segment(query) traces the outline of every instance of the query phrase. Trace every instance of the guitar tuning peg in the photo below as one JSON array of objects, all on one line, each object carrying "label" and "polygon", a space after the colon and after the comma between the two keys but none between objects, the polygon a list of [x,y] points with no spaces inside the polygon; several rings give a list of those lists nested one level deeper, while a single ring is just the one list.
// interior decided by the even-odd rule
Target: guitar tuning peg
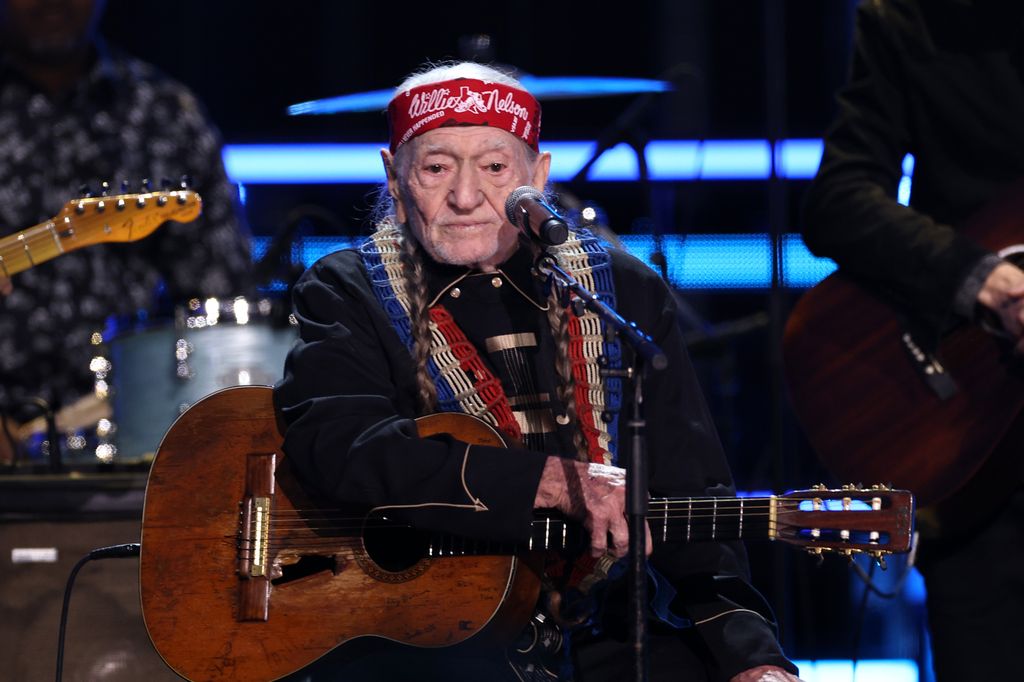
[{"label": "guitar tuning peg", "polygon": [[823,564],[824,560],[824,553],[823,548],[819,547],[807,547],[806,550],[808,554],[816,558],[816,564],[819,568]]},{"label": "guitar tuning peg", "polygon": [[885,553],[879,550],[880,551],[872,551],[868,553],[875,561],[881,570],[887,570],[887,564],[886,562]]},{"label": "guitar tuning peg", "polygon": [[150,192],[151,188],[151,182],[149,178],[144,178],[140,184],[140,189],[141,193],[146,193]]},{"label": "guitar tuning peg", "polygon": [[190,175],[186,174],[182,174],[180,181],[180,188],[185,190],[189,189],[192,183],[192,179]]},{"label": "guitar tuning peg", "polygon": [[100,195],[105,197],[109,195],[110,187],[109,182],[105,181],[101,183],[101,190]]},{"label": "guitar tuning peg", "polygon": [[826,485],[821,483],[817,484],[815,484],[811,486],[811,490],[822,491],[824,491],[828,489]]},{"label": "guitar tuning peg", "polygon": [[129,182],[126,178],[121,182],[120,191],[123,194],[127,194],[129,189]]},{"label": "guitar tuning peg", "polygon": [[92,193],[91,189],[88,184],[82,184],[79,188],[79,196],[85,198],[92,198]]}]

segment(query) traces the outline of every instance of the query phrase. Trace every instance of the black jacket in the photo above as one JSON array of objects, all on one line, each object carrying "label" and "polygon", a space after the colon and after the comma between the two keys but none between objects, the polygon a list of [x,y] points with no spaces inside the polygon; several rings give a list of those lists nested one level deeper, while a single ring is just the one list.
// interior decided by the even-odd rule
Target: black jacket
[{"label": "black jacket", "polygon": [[[1024,6],[1016,2],[971,2],[951,0],[871,0],[860,5],[850,79],[838,96],[839,115],[826,135],[824,157],[805,206],[804,239],[813,253],[834,259],[843,270],[885,291],[935,333],[946,324],[961,287],[969,288],[964,312],[968,313],[981,283],[996,262],[980,263],[989,253],[960,232],[961,224],[1024,174]],[[907,152],[914,155],[910,208],[896,201],[902,161]]]},{"label": "black jacket", "polygon": [[[441,502],[449,504],[406,511],[404,517],[415,525],[480,537],[517,540],[527,536],[535,493],[547,455],[523,449],[475,446],[467,457],[463,442],[416,438],[412,418],[417,417],[413,360],[376,300],[357,252],[341,250],[322,259],[306,272],[293,291],[301,338],[286,362],[285,377],[275,390],[276,403],[287,423],[284,450],[305,481],[337,500],[369,505]],[[670,370],[650,377],[646,389],[651,494],[657,496],[731,495],[734,491],[730,472],[682,342],[672,293],[650,269],[626,254],[613,252],[612,266],[620,313],[653,335],[669,357]],[[673,609],[696,621],[737,607],[770,614],[761,597],[747,583],[746,555],[741,544],[712,542],[660,548],[651,563],[681,591]],[[552,342],[546,319],[527,299],[544,300],[529,271],[529,259],[522,250],[500,269],[512,286],[494,286],[492,275],[462,279],[459,298],[443,297],[444,304],[471,339],[532,325],[546,350],[537,357],[550,357]],[[714,619],[695,629],[710,679],[725,679],[751,666],[770,663],[792,668],[779,649],[770,621],[748,610]],[[466,269],[427,264],[430,294],[441,292]],[[543,392],[553,395],[553,365],[537,381]],[[474,511],[466,491],[485,505],[487,512]],[[477,344],[482,359],[487,362],[486,351]]]}]

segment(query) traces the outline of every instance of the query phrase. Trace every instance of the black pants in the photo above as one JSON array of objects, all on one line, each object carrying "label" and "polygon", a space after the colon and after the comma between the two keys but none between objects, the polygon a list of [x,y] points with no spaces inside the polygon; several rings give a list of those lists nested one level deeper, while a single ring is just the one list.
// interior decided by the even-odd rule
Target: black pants
[{"label": "black pants", "polygon": [[971,534],[959,539],[931,544],[922,543],[919,568],[926,581],[928,615],[934,665],[937,682],[964,682],[1019,679],[1021,654],[1024,649],[1024,489],[1022,489],[988,522]]},{"label": "black pants", "polygon": [[[453,657],[444,650],[419,650],[408,647],[398,647],[378,640],[365,639],[352,642],[296,674],[284,679],[289,682],[520,682],[502,657],[486,658]],[[573,648],[574,682],[620,682],[631,677],[632,665],[632,648],[629,644],[612,640],[596,639],[579,642]],[[707,679],[703,664],[689,648],[681,645],[678,636],[651,633],[648,644],[650,667],[649,682],[701,682]]]}]

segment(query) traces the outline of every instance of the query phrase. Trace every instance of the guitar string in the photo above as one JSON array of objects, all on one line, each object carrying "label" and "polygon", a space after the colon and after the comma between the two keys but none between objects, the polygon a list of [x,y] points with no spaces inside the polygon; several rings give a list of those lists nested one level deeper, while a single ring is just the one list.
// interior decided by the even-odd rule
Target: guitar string
[{"label": "guitar string", "polygon": [[[680,514],[678,508],[649,511],[647,515],[653,521],[661,518],[674,519],[708,519],[757,518],[771,515],[772,511],[761,506],[748,504],[741,507],[719,506],[713,513],[706,513],[712,510],[697,508],[693,509],[692,513]],[[305,523],[311,520],[336,523],[351,522],[361,525],[365,524],[366,515],[350,516],[335,516],[336,513],[346,513],[342,510],[312,508],[271,511],[271,524]],[[852,514],[869,514],[869,510],[820,510],[816,512],[799,509],[798,505],[777,505],[776,514],[805,516],[812,513],[831,515],[839,514],[845,511]],[[534,523],[544,523],[544,520],[538,520]],[[877,511],[872,515],[878,515]]]},{"label": "guitar string", "polygon": [[[310,522],[317,522],[331,524],[323,527],[348,527],[361,528],[366,525],[366,516],[328,517],[322,516],[309,519],[301,515],[291,518],[271,518],[270,527],[300,526],[308,526]],[[695,521],[713,520],[754,519],[771,517],[771,512],[758,512],[746,511],[742,513],[727,513],[709,514],[705,513],[685,514],[649,514],[648,519],[655,522],[662,519],[675,520],[689,519]],[[412,527],[406,523],[395,523],[373,522],[372,526],[376,528],[389,527]],[[788,510],[783,510],[777,513],[786,516],[802,516],[805,512],[794,513]],[[534,520],[532,525],[543,525],[549,522],[545,520]],[[549,523],[566,523],[561,519],[553,519]],[[351,522],[350,526],[341,526],[341,524]]]},{"label": "guitar string", "polygon": [[[439,534],[432,537],[427,544],[440,554],[453,551],[488,552],[509,553],[526,544],[526,540],[519,543],[478,540],[456,536]],[[289,536],[268,542],[268,550],[279,552],[285,550],[313,550],[329,548],[357,548],[363,546],[362,538],[350,536],[325,537],[319,536],[314,538],[298,536]],[[812,544],[823,545],[831,545],[844,548],[884,549],[889,543],[881,540],[869,542],[858,541],[854,539],[830,543],[828,538],[819,538]],[[542,544],[541,549],[562,548],[573,543],[565,542],[560,533],[553,535],[552,540]],[[686,538],[693,541],[714,540],[714,536],[706,533],[708,527],[703,527],[703,536],[698,529],[694,529],[696,537]],[[682,539],[681,533],[674,533],[672,540]],[[780,532],[777,536],[784,540],[791,537]],[[761,532],[753,533],[749,537],[757,537],[763,534],[763,528]],[[728,535],[724,539],[739,539],[734,536]]]},{"label": "guitar string", "polygon": [[[762,506],[771,502],[771,498],[726,498],[722,499],[706,498],[674,498],[669,500],[659,499],[648,500],[649,506],[659,508],[711,506],[723,509],[736,508],[751,506]],[[805,502],[809,502],[813,500],[794,500],[778,498],[774,503],[778,508],[793,507],[798,507]],[[321,509],[325,511],[339,511],[335,508],[328,509],[313,507],[308,509],[295,507],[295,511],[305,512]],[[866,502],[867,501],[852,497],[852,501]],[[820,498],[823,502],[834,498]],[[826,509],[820,509],[817,511],[833,511]],[[850,509],[849,511],[855,512],[859,510]]]},{"label": "guitar string", "polygon": [[[272,523],[270,528],[281,534],[277,537],[288,538],[315,535],[323,537],[335,537],[361,535],[366,529],[363,525],[347,526],[328,525],[324,526],[276,526]],[[688,530],[697,535],[710,529],[714,532],[716,525],[720,526],[721,533],[729,536],[730,526],[721,519],[698,518],[689,520]],[[549,525],[553,535],[562,535],[564,528],[575,528],[576,524],[562,521],[555,521]],[[411,526],[398,524],[383,526],[379,525],[373,526],[372,531],[394,530],[414,530]],[[794,524],[780,518],[777,522],[777,531],[795,528],[807,528],[808,524]],[[747,531],[751,533],[762,532],[768,525],[756,525],[760,519],[751,519],[752,524]],[[829,536],[840,529],[824,526],[819,529]],[[682,530],[681,524],[670,524],[670,531]],[[858,534],[869,533],[867,529],[851,529]],[[534,528],[540,528],[546,524],[534,522]],[[683,517],[670,518],[671,522]],[[655,518],[655,528],[659,527]]]},{"label": "guitar string", "polygon": [[[366,527],[362,522],[349,525],[332,524],[322,525],[277,523],[271,522],[269,528],[281,532],[286,532],[290,530],[331,531],[337,532],[341,531],[362,532]],[[732,521],[738,521],[740,517],[736,516],[717,517],[668,517],[670,525],[677,526],[682,525],[674,522],[688,521],[692,527],[708,526],[717,523],[726,526]],[[833,523],[828,524],[800,523],[795,523],[787,518],[777,518],[777,524],[794,527],[817,527],[823,530],[838,528],[843,524]],[[374,524],[370,530],[393,529],[414,529],[408,524],[395,523],[387,525]],[[574,526],[576,524],[554,520],[550,525],[542,522],[534,522],[533,527],[538,528],[548,525],[560,529],[562,525]],[[769,515],[745,516],[744,520],[754,523],[769,519]],[[854,524],[849,524],[849,530],[854,530],[858,532],[868,532],[865,528],[854,528]],[[660,527],[664,524],[659,524],[659,518],[655,518],[650,520],[655,527]],[[665,521],[663,516],[660,521]]]},{"label": "guitar string", "polygon": [[[277,548],[286,547],[312,547],[351,543],[355,545],[363,544],[362,536],[345,534],[333,536],[302,534],[281,536],[268,542],[268,546]],[[471,543],[476,542],[494,546],[514,547],[528,544],[527,540],[517,543],[480,540],[476,541],[470,538],[444,534],[429,535],[429,544],[438,543]],[[740,539],[738,535],[728,534],[716,536],[706,532],[710,529],[706,527],[702,529],[692,529],[695,540],[704,539]],[[884,547],[891,541],[881,537],[879,539],[865,542],[852,538],[842,540],[842,544],[848,546],[866,545]],[[564,540],[561,533],[554,534],[547,545],[575,544],[576,538],[571,542]],[[751,530],[749,537],[757,537],[763,535],[766,529]],[[829,535],[814,539],[823,543],[834,536]],[[681,539],[673,535],[672,540]],[[790,528],[782,528],[780,532]],[[681,532],[675,535],[682,536]]]},{"label": "guitar string", "polygon": [[[753,500],[748,499],[743,502],[714,502],[695,499],[691,502],[682,501],[665,503],[658,501],[649,503],[649,515],[660,515],[667,511],[677,511],[683,508],[704,511],[709,507],[720,511],[741,511],[745,514],[748,509],[761,509],[767,506],[767,500]],[[319,507],[303,508],[297,507],[292,509],[282,510],[271,513],[284,514],[298,514],[305,515],[321,513],[329,514],[342,513],[354,513],[341,508],[327,508]],[[799,509],[800,502],[778,501],[775,506],[778,510],[786,510]],[[862,513],[868,511],[849,509],[850,513]],[[818,509],[824,513],[831,513],[838,510]],[[364,514],[353,518],[366,518]],[[814,510],[807,510],[806,514]]]}]

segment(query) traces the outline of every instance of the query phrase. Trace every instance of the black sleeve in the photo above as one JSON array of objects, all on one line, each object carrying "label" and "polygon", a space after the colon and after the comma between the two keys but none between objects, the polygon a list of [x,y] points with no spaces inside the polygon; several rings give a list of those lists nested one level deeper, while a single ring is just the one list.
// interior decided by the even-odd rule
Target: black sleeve
[{"label": "black sleeve", "polygon": [[416,436],[414,370],[411,357],[374,298],[355,252],[339,252],[319,261],[302,278],[294,289],[294,313],[300,324],[300,339],[287,358],[284,378],[275,389],[275,402],[286,423],[284,452],[308,485],[337,501],[373,507],[395,505],[394,515],[421,527],[495,540],[522,540],[528,536],[533,503],[546,455],[525,450],[478,446],[451,439],[421,439]]},{"label": "black sleeve", "polygon": [[817,255],[834,259],[845,272],[885,288],[921,317],[938,325],[947,317],[959,287],[987,251],[956,230],[896,201],[904,154],[915,152],[906,93],[912,86],[903,67],[910,58],[907,51],[924,39],[920,18],[908,10],[898,11],[889,3],[870,2],[859,7],[850,79],[838,97],[838,116],[826,135],[823,160],[806,199],[803,228],[806,245]]},{"label": "black sleeve", "polygon": [[[670,361],[664,372],[649,372],[645,387],[645,415],[648,428],[649,488],[652,497],[732,496],[736,493],[730,469],[682,338],[676,299],[664,282],[642,263],[622,254],[617,254],[617,292],[632,292],[628,298],[619,295],[620,310],[653,336]],[[796,668],[786,659],[777,640],[773,613],[761,595],[750,585],[746,552],[742,542],[698,542],[656,546],[650,564],[671,583],[677,593],[670,610],[696,623],[692,631],[682,631],[683,638],[699,638],[708,652],[709,675],[726,681],[735,674],[760,665],[776,665],[796,673]],[[620,434],[621,447],[628,447],[628,440]]]}]

